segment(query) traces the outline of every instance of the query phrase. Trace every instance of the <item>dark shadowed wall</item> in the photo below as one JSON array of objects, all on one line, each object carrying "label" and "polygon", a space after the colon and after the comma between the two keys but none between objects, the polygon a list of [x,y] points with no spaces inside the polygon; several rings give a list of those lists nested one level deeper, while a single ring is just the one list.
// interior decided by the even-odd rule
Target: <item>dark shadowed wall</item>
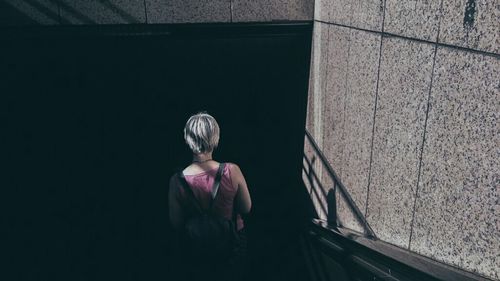
[{"label": "dark shadowed wall", "polygon": [[299,259],[297,238],[301,215],[298,202],[307,92],[311,27],[308,23],[287,26],[243,25],[234,26],[210,25],[200,26],[138,27],[126,30],[111,26],[98,28],[22,29],[1,33],[0,58],[0,108],[2,128],[2,161],[7,169],[3,169],[1,188],[1,232],[7,243],[1,254],[6,258],[1,280],[171,280],[176,266],[171,250],[171,230],[168,222],[167,189],[168,179],[176,169],[190,162],[190,154],[183,142],[182,129],[189,115],[205,109],[217,118],[221,127],[220,149],[215,153],[216,160],[237,162],[246,176],[255,206],[247,221],[251,250],[251,266],[255,276],[261,279],[302,280],[304,271]]}]

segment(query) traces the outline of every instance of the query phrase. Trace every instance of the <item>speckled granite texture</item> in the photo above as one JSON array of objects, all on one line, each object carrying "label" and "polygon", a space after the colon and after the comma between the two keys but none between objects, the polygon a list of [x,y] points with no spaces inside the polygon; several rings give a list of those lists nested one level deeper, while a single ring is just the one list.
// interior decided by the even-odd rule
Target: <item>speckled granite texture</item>
[{"label": "speckled granite texture", "polygon": [[435,46],[429,44],[397,38],[384,38],[380,70],[378,97],[375,121],[375,126],[367,218],[373,229],[380,239],[404,248],[408,247],[421,151],[429,91],[431,82],[432,66]]},{"label": "speckled granite texture", "polygon": [[[314,118],[308,119],[317,139],[322,142],[321,148],[360,209],[378,236],[382,240],[468,271],[500,281],[500,206],[499,202],[500,184],[500,84],[499,80],[500,58],[480,52],[499,53],[500,7],[495,0],[430,1],[358,0],[320,0],[316,6],[315,19],[327,23],[329,36],[313,35],[329,43],[313,43],[328,48],[327,56],[314,54],[313,87],[325,87],[326,95],[317,94],[310,99]],[[339,219],[346,227],[362,232],[362,227],[341,197],[337,193],[337,210]],[[403,37],[384,35],[380,63],[379,59],[382,22],[387,33]],[[473,49],[479,52],[447,47],[443,45],[451,45]],[[328,183],[327,175],[323,172],[321,182]],[[378,98],[374,120],[375,94]],[[436,42],[441,45],[426,43],[419,40]],[[338,94],[344,90],[346,95]]]},{"label": "speckled granite texture", "polygon": [[[348,205],[347,200],[342,194],[339,187],[334,188],[334,182],[333,178],[330,174],[327,169],[325,165],[320,165],[321,177],[321,185],[324,191],[323,195],[326,197],[324,201],[326,208],[329,212],[331,208],[336,208],[337,215],[336,220],[344,227],[360,232],[364,231],[363,227],[354,214],[351,207]],[[336,195],[333,198],[333,192]],[[329,213],[328,211],[326,215],[328,217]],[[331,200],[335,198],[335,201]],[[332,196],[329,198],[327,197]]]},{"label": "speckled granite texture", "polygon": [[441,1],[412,1],[386,0],[385,18],[384,25],[384,31],[390,33],[415,38],[436,42],[437,38],[439,26],[440,8]]},{"label": "speckled granite texture", "polygon": [[271,1],[233,0],[232,7],[232,16],[233,22],[251,22],[266,21],[281,20],[285,19],[287,13],[286,8],[282,7],[280,1]]},{"label": "speckled granite texture", "polygon": [[486,51],[500,54],[500,4],[498,0],[468,1],[443,0],[443,14],[441,22],[440,35],[439,41],[444,43]]},{"label": "speckled granite texture", "polygon": [[330,174],[328,171],[326,166],[325,165],[321,165],[322,172],[321,175],[321,183],[324,188],[325,192],[328,193],[332,188],[333,190],[334,183],[333,176],[332,178]]},{"label": "speckled granite texture", "polygon": [[[321,73],[313,83],[314,93],[310,91],[310,105],[315,103],[312,96],[317,95],[316,104],[323,108],[321,112],[315,111],[317,117],[315,121],[308,116],[308,122],[319,122],[323,125],[320,129],[310,123],[309,127],[314,127],[317,137],[323,136],[322,142],[322,149],[337,172],[341,169],[342,150],[338,149],[344,145],[341,141],[343,136],[343,124],[347,77],[348,56],[350,33],[349,29],[315,22],[315,35],[313,39],[313,66],[311,70],[312,76],[317,72]],[[347,205],[345,198],[338,193],[336,199],[338,218],[344,226],[362,233],[363,229]],[[321,180],[319,184],[315,182],[316,190],[324,189],[324,193],[319,193],[324,197],[333,187],[333,180],[317,155],[314,169]],[[326,219],[327,215],[322,208],[328,209],[327,200],[314,198],[314,190],[309,189],[313,194],[313,201],[320,217]],[[307,154],[311,153],[308,143],[306,142]],[[309,106],[309,112],[313,111]]]},{"label": "speckled granite texture", "polygon": [[323,23],[315,22],[314,25],[314,33],[313,40],[314,56],[311,58],[314,60],[313,65],[313,72],[316,73],[312,81],[314,90],[313,94],[314,112],[314,130],[310,132],[314,137],[321,150],[323,147],[322,127],[323,121],[322,110],[323,106],[322,104],[323,98],[326,92],[326,82],[327,64],[328,56],[327,58],[329,39],[328,41],[329,32],[328,25]]},{"label": "speckled granite texture", "polygon": [[[351,5],[350,10],[351,17],[350,24],[351,26],[370,30],[381,31],[382,29],[382,22],[384,10],[384,0],[354,0],[350,1]],[[331,9],[344,9],[344,6],[335,6]]]},{"label": "speckled granite texture", "polygon": [[231,18],[231,11],[230,0],[146,0],[147,13],[148,17],[148,23],[199,23],[222,22],[230,22]]},{"label": "speckled granite texture", "polygon": [[415,218],[411,243],[411,250],[436,259],[498,280],[500,276],[500,206],[499,202],[500,190],[500,86],[500,59],[488,56],[446,48],[439,48],[437,55],[423,155]]},{"label": "speckled granite texture", "polygon": [[320,11],[316,11],[316,15],[318,12],[322,16],[321,20],[333,23],[344,25],[350,25],[351,17],[351,5],[352,1],[348,0],[321,0]]},{"label": "speckled granite texture", "polygon": [[323,112],[323,152],[339,177],[342,178],[343,147],[345,145],[343,140],[344,128],[344,115],[345,99],[347,88],[348,52],[349,50],[350,30],[347,28],[330,25],[329,30],[328,63],[327,67],[326,88],[326,95],[324,95],[323,104],[324,107]]},{"label": "speckled granite texture", "polygon": [[[306,122],[306,127],[316,142],[321,148],[322,142],[322,129],[321,131],[322,117],[321,104],[325,92],[326,78],[326,65],[322,63],[327,58],[328,30],[327,25],[316,22],[314,24],[314,35],[312,41],[312,47],[308,102]],[[319,182],[311,175],[311,183],[306,176],[306,185],[310,194],[319,217],[325,219],[327,214],[326,203],[324,196],[322,195]],[[312,163],[311,167],[307,166],[308,172],[311,168],[316,174],[321,181],[323,170],[320,159],[306,137],[305,140],[305,151],[306,155]]]},{"label": "speckled granite texture", "polygon": [[310,187],[311,186],[310,194],[313,199],[314,204],[316,211],[318,215],[318,218],[326,220],[327,219],[328,207],[327,202],[326,195],[328,191],[328,187],[322,182],[323,176],[321,176],[325,173],[323,165],[322,166],[321,161],[317,156],[314,165],[314,170],[316,177],[312,175],[311,178],[311,182]]},{"label": "speckled granite texture", "polygon": [[281,0],[287,8],[288,14],[287,20],[291,20],[304,21],[313,20],[314,10],[314,0]]},{"label": "speckled granite texture", "polygon": [[62,23],[73,24],[117,24],[140,23],[145,23],[146,19],[144,6],[144,2],[140,0],[108,0],[104,1],[96,0],[79,1],[63,0],[59,0],[59,4],[61,13],[61,19]]},{"label": "speckled granite texture", "polygon": [[360,209],[364,213],[366,201],[370,158],[372,131],[376,89],[379,54],[381,36],[367,32],[355,30],[351,30],[349,56],[349,62],[345,111],[344,116],[344,135],[343,139],[345,144],[343,151],[342,180],[349,192]]},{"label": "speckled granite texture", "polygon": [[329,21],[329,12],[330,2],[332,1],[326,0],[315,0],[314,7],[314,19],[317,20],[326,22]]},{"label": "speckled granite texture", "polygon": [[314,1],[308,0],[294,0],[290,1],[284,0],[232,0],[232,14],[233,22],[248,22],[271,21],[307,20],[312,20],[314,12]]},{"label": "speckled granite texture", "polygon": [[13,25],[17,26],[34,25],[54,25],[59,24],[59,13],[57,4],[49,0],[39,0],[32,3],[26,3],[26,1],[12,0],[2,0],[0,4],[0,25],[7,26]]},{"label": "speckled granite texture", "polygon": [[342,194],[339,189],[336,190],[337,210],[337,214],[339,222],[342,227],[348,228],[356,231],[361,233],[365,232],[363,227],[348,204],[346,198]]},{"label": "speckled granite texture", "polygon": [[309,82],[308,95],[308,101],[306,121],[306,128],[314,137],[315,131],[315,109],[317,106],[315,103],[315,97],[316,91],[315,84],[321,85],[318,80],[322,77],[321,73],[317,73],[320,71],[321,62],[317,61],[320,57],[317,52],[321,53],[320,47],[321,47],[320,43],[322,39],[321,36],[322,24],[315,22],[313,29],[314,29],[311,47],[311,54]]},{"label": "speckled granite texture", "polygon": [[309,79],[307,104],[306,121],[306,130],[312,134],[314,131],[314,110],[315,106],[314,101],[314,81],[316,76],[316,72],[314,71],[315,67],[315,60],[313,59],[315,56],[314,44],[315,40],[314,36],[312,41],[311,56],[310,66],[309,73]]}]

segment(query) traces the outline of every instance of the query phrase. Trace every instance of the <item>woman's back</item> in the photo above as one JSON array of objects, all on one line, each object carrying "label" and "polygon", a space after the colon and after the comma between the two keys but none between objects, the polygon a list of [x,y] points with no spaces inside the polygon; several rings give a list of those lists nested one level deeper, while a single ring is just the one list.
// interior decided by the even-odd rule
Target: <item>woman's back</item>
[{"label": "woman's back", "polygon": [[[212,189],[218,169],[220,163],[212,161],[211,165],[204,167],[204,169],[198,165],[191,165],[184,170],[183,174],[189,186],[193,192],[195,198],[204,210],[209,210],[212,197]],[[216,214],[221,216],[229,220],[233,220],[233,215],[236,195],[238,190],[238,184],[233,182],[231,171],[235,168],[235,164],[230,163],[226,163],[222,173],[219,187],[212,206],[212,211]],[[188,197],[189,196],[183,188],[179,188],[179,200],[185,204],[188,213],[187,216],[188,217],[196,212],[195,206],[191,202]],[[236,212],[235,211],[237,231],[243,229],[244,225],[241,215]]]},{"label": "woman's back", "polygon": [[[220,181],[216,196],[212,203],[212,191],[219,168],[220,163],[212,160],[208,163],[194,163],[182,171],[182,175],[188,185],[177,184],[175,195],[183,211],[184,220],[188,221],[199,216],[198,204],[203,210],[210,210],[214,214],[228,220],[232,220],[235,224],[237,232],[238,242],[232,253],[229,257],[223,258],[216,256],[209,259],[202,258],[201,260],[196,251],[189,250],[183,253],[188,255],[183,259],[188,270],[184,270],[187,280],[242,280],[245,274],[244,265],[246,262],[246,252],[247,244],[243,220],[236,207],[241,184],[240,180],[236,174],[241,173],[237,165],[230,163],[226,163],[221,171]],[[183,245],[184,250],[189,249],[188,245]],[[187,188],[191,189],[192,193],[185,189]],[[198,202],[193,202],[193,197]]]},{"label": "woman's back", "polygon": [[[212,201],[212,189],[219,170],[219,163],[212,159],[212,153],[218,144],[220,131],[216,120],[210,115],[206,113],[199,113],[190,117],[184,128],[184,138],[193,154],[193,163],[186,168],[181,175],[176,174],[171,177],[169,191],[169,215],[172,225],[179,235],[180,240],[188,243],[176,243],[180,250],[178,254],[182,265],[178,268],[187,280],[205,280],[209,277],[219,281],[226,280],[242,280],[244,274],[246,251],[246,236],[244,232],[244,224],[240,214],[249,214],[251,207],[251,199],[245,179],[239,167],[235,164],[229,163],[223,167],[218,190],[214,201]],[[224,259],[215,258],[209,259],[202,259],[208,253],[213,253],[212,249],[224,250],[215,253],[223,252]],[[198,205],[209,212],[199,211]],[[225,239],[230,237],[235,239]]]}]

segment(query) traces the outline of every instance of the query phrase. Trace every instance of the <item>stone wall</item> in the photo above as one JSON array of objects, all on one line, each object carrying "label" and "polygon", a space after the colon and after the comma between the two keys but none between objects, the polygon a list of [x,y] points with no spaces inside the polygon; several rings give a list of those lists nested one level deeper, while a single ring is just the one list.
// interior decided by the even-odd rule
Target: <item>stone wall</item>
[{"label": "stone wall", "polygon": [[[475,1],[471,0],[408,1],[388,0],[316,0],[308,111],[306,126],[380,239],[437,260],[496,280],[500,280],[500,205],[499,201],[500,185],[500,6],[496,0]],[[345,204],[338,199],[339,218],[344,226],[360,230]],[[327,191],[332,187],[320,164],[315,164],[316,172],[321,175],[323,187]],[[318,208],[319,217],[325,218],[327,214],[319,208],[320,199],[314,199]],[[305,154],[311,156],[311,149],[306,141]]]},{"label": "stone wall", "polygon": [[0,26],[52,25],[95,24],[133,24],[190,23],[215,23],[248,22],[295,21],[312,20],[314,4],[313,0],[293,0],[289,1],[281,0],[151,0],[87,0],[83,1],[63,0],[0,0]]}]

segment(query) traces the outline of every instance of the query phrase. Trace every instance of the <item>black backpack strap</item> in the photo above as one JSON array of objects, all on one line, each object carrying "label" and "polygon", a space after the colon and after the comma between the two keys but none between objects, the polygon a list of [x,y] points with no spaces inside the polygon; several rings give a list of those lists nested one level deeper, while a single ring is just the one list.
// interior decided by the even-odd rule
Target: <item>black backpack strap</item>
[{"label": "black backpack strap", "polygon": [[214,202],[217,195],[220,184],[222,178],[222,174],[225,166],[225,163],[220,163],[216,176],[213,183],[211,195],[212,195],[212,199],[210,203],[210,208],[212,207],[213,203]]},{"label": "black backpack strap", "polygon": [[178,179],[186,193],[189,194],[188,196],[192,202],[193,202],[195,207],[200,214],[205,212],[203,210],[203,209],[198,201],[199,200],[196,200],[194,193],[187,182],[182,172],[183,171],[181,171],[177,173]]},{"label": "black backpack strap", "polygon": [[[205,212],[196,198],[193,191],[190,187],[185,178],[181,170],[177,174],[180,182],[183,188],[186,192],[191,201],[194,203],[195,207],[200,214]],[[212,199],[210,203],[210,209],[211,209],[214,201],[217,195],[217,194],[225,165],[225,163],[221,163],[219,166],[212,188],[211,196],[212,194]]]},{"label": "black backpack strap", "polygon": [[[212,189],[212,199],[210,205],[210,209],[211,209],[215,200],[220,184],[222,177],[223,172],[226,164],[222,162],[219,166],[218,170]],[[235,209],[236,204],[233,201],[233,205],[231,221],[233,222],[234,227],[234,231],[237,232],[237,213]]]},{"label": "black backpack strap", "polygon": [[[215,201],[215,200],[222,176],[222,174],[226,164],[225,163],[221,163],[218,170],[217,174],[212,190],[212,199],[210,207],[212,207],[213,201]],[[233,222],[235,229],[236,232],[237,230],[237,215],[236,206],[235,202],[233,202],[233,206],[232,213],[231,221]]]},{"label": "black backpack strap", "polygon": [[219,188],[221,179],[225,164],[223,163],[222,162],[219,166],[218,171],[216,175],[212,189],[212,199],[215,199],[216,196]]}]

